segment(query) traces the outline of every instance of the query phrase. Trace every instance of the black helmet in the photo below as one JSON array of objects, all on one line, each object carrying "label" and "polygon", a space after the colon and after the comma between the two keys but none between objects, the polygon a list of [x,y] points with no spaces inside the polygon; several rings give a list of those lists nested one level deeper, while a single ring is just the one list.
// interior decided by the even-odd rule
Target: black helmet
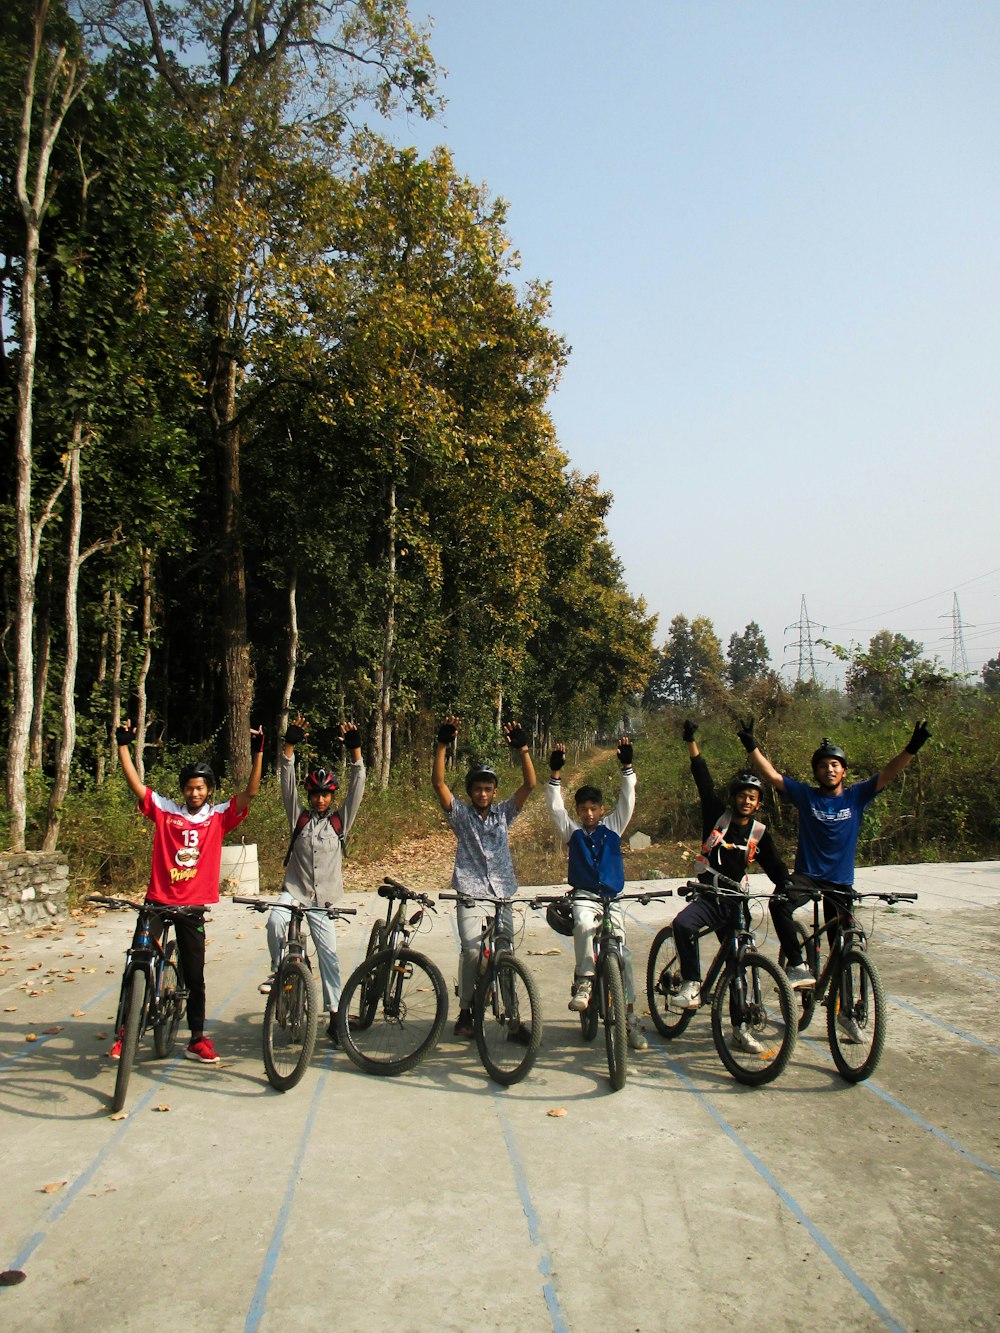
[{"label": "black helmet", "polygon": [[744,771],[739,773],[734,777],[729,786],[729,794],[732,799],[739,791],[747,789],[755,791],[761,796],[763,795],[763,784],[760,778],[750,772]]},{"label": "black helmet", "polygon": [[203,779],[206,785],[210,790],[214,790],[216,783],[215,774],[209,765],[201,760],[184,766],[180,771],[178,778],[179,786],[183,789],[187,783],[193,779]]},{"label": "black helmet", "polygon": [[839,760],[846,769],[847,765],[847,756],[843,749],[831,742],[829,738],[824,737],[820,747],[815,750],[812,756],[811,763],[812,770],[815,771],[820,761],[824,759],[832,759]]},{"label": "black helmet", "polygon": [[491,768],[484,766],[478,766],[471,769],[465,779],[466,794],[471,794],[471,787],[478,782],[490,782],[495,786],[499,786],[498,774]]},{"label": "black helmet", "polygon": [[573,936],[573,914],[571,901],[568,897],[547,905],[546,912],[546,920],[550,927],[559,934],[567,936]]},{"label": "black helmet", "polygon": [[304,781],[306,791],[310,794],[318,792],[332,794],[337,790],[338,784],[333,774],[325,768],[319,768],[308,771]]}]

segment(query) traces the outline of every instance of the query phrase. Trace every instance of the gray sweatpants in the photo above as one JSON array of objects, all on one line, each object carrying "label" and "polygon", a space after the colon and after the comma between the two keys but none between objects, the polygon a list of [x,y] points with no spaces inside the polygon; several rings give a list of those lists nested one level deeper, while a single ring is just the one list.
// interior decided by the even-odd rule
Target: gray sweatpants
[{"label": "gray sweatpants", "polygon": [[[317,957],[322,983],[324,1007],[333,1014],[338,1008],[342,986],[334,920],[319,912],[310,912],[306,917]],[[277,901],[279,906],[273,907],[268,917],[267,932],[272,970],[276,968],[282,944],[287,935],[291,912],[280,907],[280,903],[291,903],[296,900],[287,890],[283,890]]]}]

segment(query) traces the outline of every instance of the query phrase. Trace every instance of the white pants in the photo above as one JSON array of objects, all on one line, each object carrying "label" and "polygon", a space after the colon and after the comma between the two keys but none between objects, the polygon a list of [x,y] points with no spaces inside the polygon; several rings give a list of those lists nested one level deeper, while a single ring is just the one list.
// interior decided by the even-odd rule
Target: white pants
[{"label": "white pants", "polygon": [[506,938],[513,946],[513,911],[506,902],[491,899],[479,901],[470,906],[460,903],[457,907],[457,920],[461,946],[459,977],[459,995],[460,1009],[472,1009],[481,940],[484,926],[492,917],[494,910],[497,914],[497,937]]},{"label": "white pants", "polygon": [[[335,921],[321,912],[307,912],[306,919],[317,957],[322,984],[324,1006],[332,1015],[338,1008],[342,986],[335,927]],[[276,969],[282,944],[287,935],[291,912],[277,905],[270,912],[267,925],[267,934],[272,970]],[[293,895],[283,890],[278,899],[278,904],[295,902]]]},{"label": "white pants", "polygon": [[[593,895],[574,895],[572,904],[574,928],[573,933],[575,952],[575,976],[580,979],[594,977],[594,940],[603,915],[602,900]],[[615,936],[623,943],[624,977],[627,1001],[633,1004],[635,996],[631,956],[626,939],[624,906],[612,901],[610,912]]]}]

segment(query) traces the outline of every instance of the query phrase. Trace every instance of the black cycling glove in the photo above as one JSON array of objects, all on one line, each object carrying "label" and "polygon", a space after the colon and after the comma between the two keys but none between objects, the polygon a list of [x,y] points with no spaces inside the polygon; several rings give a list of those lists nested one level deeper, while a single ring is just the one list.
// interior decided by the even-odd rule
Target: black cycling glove
[{"label": "black cycling glove", "polygon": [[445,722],[439,728],[437,735],[437,743],[447,745],[452,742],[457,734],[457,729],[454,724]]},{"label": "black cycling glove", "polygon": [[694,741],[696,733],[698,729],[698,725],[689,719],[685,719],[683,726],[683,740],[689,743]]},{"label": "black cycling glove", "polygon": [[551,771],[558,772],[564,766],[566,757],[564,751],[554,749],[550,756],[549,765]]},{"label": "black cycling glove", "polygon": [[134,739],[136,733],[130,721],[128,724],[118,726],[116,730],[116,745],[128,747]]},{"label": "black cycling glove", "polygon": [[510,730],[506,732],[506,738],[512,749],[519,750],[529,745],[528,738],[524,730],[518,722],[511,726]]},{"label": "black cycling glove", "polygon": [[906,752],[915,755],[931,736],[926,719],[918,721],[915,726],[911,737],[905,748]]},{"label": "black cycling glove", "polygon": [[619,744],[617,751],[618,760],[623,768],[631,766],[633,762],[633,747],[631,743],[626,741]]},{"label": "black cycling glove", "polygon": [[754,727],[755,719],[751,716],[750,718],[741,722],[741,729],[736,733],[748,754],[759,748],[758,743],[754,735]]},{"label": "black cycling glove", "polygon": [[284,737],[285,744],[292,746],[299,744],[305,737],[305,731],[303,727],[295,723],[290,723],[286,730]]},{"label": "black cycling glove", "polygon": [[262,729],[255,731],[251,731],[250,735],[251,753],[255,756],[263,750],[265,737]]},{"label": "black cycling glove", "polygon": [[360,749],[362,745],[362,737],[360,731],[355,727],[351,727],[344,733],[343,740],[344,747],[349,750]]}]

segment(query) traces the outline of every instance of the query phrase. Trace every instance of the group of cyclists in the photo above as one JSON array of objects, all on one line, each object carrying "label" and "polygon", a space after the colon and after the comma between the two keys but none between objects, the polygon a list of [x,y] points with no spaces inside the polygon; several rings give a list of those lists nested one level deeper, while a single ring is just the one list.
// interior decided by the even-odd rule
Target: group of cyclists
[{"label": "group of cyclists", "polygon": [[[848,762],[844,750],[825,738],[812,756],[813,787],[780,773],[758,747],[752,718],[737,732],[751,765],[729,783],[726,799],[719,795],[696,740],[697,724],[685,720],[683,733],[701,806],[703,840],[697,880],[706,887],[675,917],[674,926],[682,983],[669,997],[670,1007],[684,1012],[702,1003],[698,934],[713,928],[722,939],[740,906],[711,891],[719,876],[740,882],[755,860],[780,891],[768,904],[792,988],[812,987],[816,980],[805,965],[791,913],[821,893],[827,923],[849,911],[862,814],[880,792],[905,769],[931,735],[924,720],[917,723],[905,748],[867,780],[846,785]],[[509,830],[537,783],[526,732],[515,720],[504,727],[504,739],[521,764],[521,782],[513,795],[500,802],[498,772],[485,765],[472,766],[465,778],[466,802],[457,797],[446,782],[447,754],[459,734],[461,719],[448,715],[437,732],[430,781],[457,841],[451,887],[462,897],[457,909],[460,942],[458,1038],[472,1038],[472,996],[485,913],[497,913],[497,934],[513,947],[513,919],[509,904],[518,887],[509,845]],[[152,862],[145,900],[161,907],[208,907],[218,901],[222,841],[244,818],[260,787],[264,738],[260,728],[251,732],[252,770],[245,791],[214,805],[215,776],[207,763],[187,764],[180,773],[181,804],[146,787],[130,755],[136,729],[128,721],[115,734],[122,770],[143,814],[155,823]],[[308,723],[298,715],[285,731],[279,783],[290,834],[281,892],[269,915],[267,934],[272,969],[259,988],[267,994],[288,927],[290,902],[313,908],[335,905],[344,895],[343,843],[357,815],[366,786],[361,735],[355,722],[342,723],[337,732],[349,758],[346,799],[336,807],[337,779],[330,767],[310,767],[304,775],[305,805],[298,795],[295,749],[308,735]],[[601,789],[587,784],[574,791],[572,816],[567,810],[560,782],[566,747],[557,743],[550,756],[546,806],[567,852],[567,923],[574,939],[574,970],[568,1008],[583,1013],[590,1000],[594,971],[594,938],[605,900],[621,896],[626,882],[621,840],[634,812],[636,780],[631,739],[622,735],[617,748],[622,783],[609,813]],[[191,1034],[185,1057],[215,1066],[221,1060],[205,1031],[204,920],[196,914],[176,916],[177,946],[188,992],[187,1016]],[[329,1017],[328,1038],[336,1045],[341,979],[334,922],[322,912],[309,917]],[[765,782],[798,810],[798,838],[793,870],[790,875],[760,817]],[[649,1045],[635,1008],[635,990],[622,904],[612,902],[611,915],[625,961],[628,1043],[638,1052]],[[735,1048],[753,1053],[757,1038],[744,1026],[734,1025],[730,1041]],[[120,1056],[120,1032],[109,1054]]]}]

